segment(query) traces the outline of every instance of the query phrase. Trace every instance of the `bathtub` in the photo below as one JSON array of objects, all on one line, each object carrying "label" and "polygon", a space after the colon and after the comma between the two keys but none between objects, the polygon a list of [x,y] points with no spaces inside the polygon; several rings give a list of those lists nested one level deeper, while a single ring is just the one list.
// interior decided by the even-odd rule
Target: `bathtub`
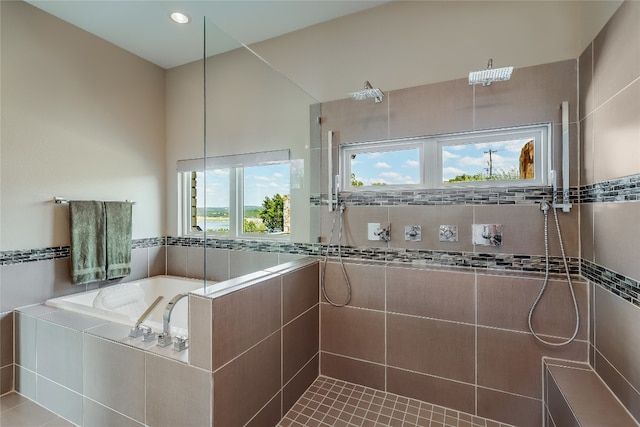
[{"label": "bathtub", "polygon": [[[175,295],[196,290],[203,287],[203,280],[162,275],[125,283],[125,284],[140,287],[144,293],[144,301],[149,307],[159,295],[165,297],[153,310],[142,324],[150,327],[157,332],[161,332],[163,328],[163,315],[166,305]],[[46,305],[56,308],[80,313],[133,327],[138,318],[121,313],[101,308],[94,307],[94,301],[101,290],[112,288],[106,287],[99,289],[47,300]],[[170,326],[172,335],[188,336],[188,298],[182,298],[174,306],[171,316]],[[212,283],[208,280],[207,285]]]}]

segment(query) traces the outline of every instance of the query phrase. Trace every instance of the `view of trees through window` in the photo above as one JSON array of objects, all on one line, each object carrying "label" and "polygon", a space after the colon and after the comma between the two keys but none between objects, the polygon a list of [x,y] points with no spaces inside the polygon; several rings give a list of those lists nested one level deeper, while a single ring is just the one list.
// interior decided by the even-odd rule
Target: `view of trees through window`
[{"label": "view of trees through window", "polygon": [[466,140],[432,138],[407,144],[395,150],[389,142],[379,144],[384,145],[383,149],[377,150],[370,144],[364,148],[348,148],[344,154],[348,167],[350,187],[371,187],[393,185],[424,185],[424,176],[437,186],[460,182],[531,180],[536,179],[534,159],[535,141],[532,137],[514,137],[504,139],[482,138],[480,143]]},{"label": "view of trees through window", "polygon": [[534,141],[529,139],[519,139],[506,141],[451,145],[444,146],[442,150],[442,168],[443,182],[455,182],[530,179],[534,178]]},{"label": "view of trees through window", "polygon": [[192,187],[195,192],[192,202],[195,206],[195,231],[203,231],[219,233],[231,233],[232,216],[241,225],[238,233],[281,234],[290,234],[290,223],[289,208],[290,204],[289,163],[244,167],[237,176],[236,188],[242,188],[241,192],[232,192],[231,178],[236,178],[235,168],[208,170],[205,174],[200,172],[196,173],[196,181]]}]

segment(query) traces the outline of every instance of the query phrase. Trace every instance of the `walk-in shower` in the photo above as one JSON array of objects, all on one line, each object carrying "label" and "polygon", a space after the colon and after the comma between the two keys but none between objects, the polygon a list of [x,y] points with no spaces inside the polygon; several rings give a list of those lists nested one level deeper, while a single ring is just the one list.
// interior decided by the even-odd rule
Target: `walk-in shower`
[{"label": "walk-in shower", "polygon": [[486,69],[478,71],[473,71],[469,73],[469,85],[481,84],[484,86],[489,86],[492,82],[505,81],[510,80],[513,69],[513,66],[498,68],[493,68],[493,60],[489,58],[488,64]]},{"label": "walk-in shower", "polygon": [[365,81],[364,85],[364,89],[360,91],[348,93],[351,98],[355,100],[364,100],[374,98],[376,103],[381,103],[384,94],[379,88],[375,88],[371,85],[369,81]]},{"label": "walk-in shower", "polygon": [[[580,324],[578,305],[571,278],[564,247],[558,218],[557,209],[561,209],[565,212],[570,212],[572,206],[570,202],[569,175],[569,103],[565,101],[561,104],[562,116],[562,203],[557,202],[558,189],[556,171],[551,171],[550,176],[552,188],[552,202],[544,201],[540,202],[540,208],[544,215],[544,235],[545,257],[545,274],[543,283],[537,296],[528,313],[528,326],[530,331],[537,340],[546,345],[556,347],[567,345],[573,341],[577,336]],[[535,332],[532,323],[533,314],[546,289],[549,279],[550,272],[549,261],[548,215],[551,209],[553,212],[560,249],[567,281],[573,304],[575,319],[575,328],[571,337],[561,342],[551,342],[544,339]]]}]

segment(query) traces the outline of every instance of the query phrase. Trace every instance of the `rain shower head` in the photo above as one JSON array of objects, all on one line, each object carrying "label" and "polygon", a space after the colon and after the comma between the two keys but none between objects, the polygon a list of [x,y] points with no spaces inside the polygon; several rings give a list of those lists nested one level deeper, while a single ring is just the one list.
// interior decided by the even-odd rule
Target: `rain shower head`
[{"label": "rain shower head", "polygon": [[492,64],[492,59],[490,59],[488,63],[487,69],[478,71],[474,71],[469,73],[469,85],[481,84],[485,86],[491,85],[492,82],[502,81],[506,81],[510,79],[513,70],[513,66],[498,68],[493,69]]},{"label": "rain shower head", "polygon": [[378,88],[373,88],[369,81],[365,81],[364,88],[363,90],[357,92],[353,92],[348,94],[352,99],[357,100],[363,100],[367,99],[374,98],[376,103],[382,102],[383,92]]}]

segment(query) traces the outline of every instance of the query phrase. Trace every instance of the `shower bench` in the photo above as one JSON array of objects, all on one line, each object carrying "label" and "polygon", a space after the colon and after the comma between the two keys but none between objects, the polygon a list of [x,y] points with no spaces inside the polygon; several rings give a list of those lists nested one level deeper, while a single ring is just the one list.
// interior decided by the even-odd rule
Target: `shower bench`
[{"label": "shower bench", "polygon": [[638,424],[597,374],[588,364],[572,362],[546,360],[544,364],[545,382],[545,405],[547,409],[547,427],[601,427],[605,426],[628,427],[638,427]]}]

